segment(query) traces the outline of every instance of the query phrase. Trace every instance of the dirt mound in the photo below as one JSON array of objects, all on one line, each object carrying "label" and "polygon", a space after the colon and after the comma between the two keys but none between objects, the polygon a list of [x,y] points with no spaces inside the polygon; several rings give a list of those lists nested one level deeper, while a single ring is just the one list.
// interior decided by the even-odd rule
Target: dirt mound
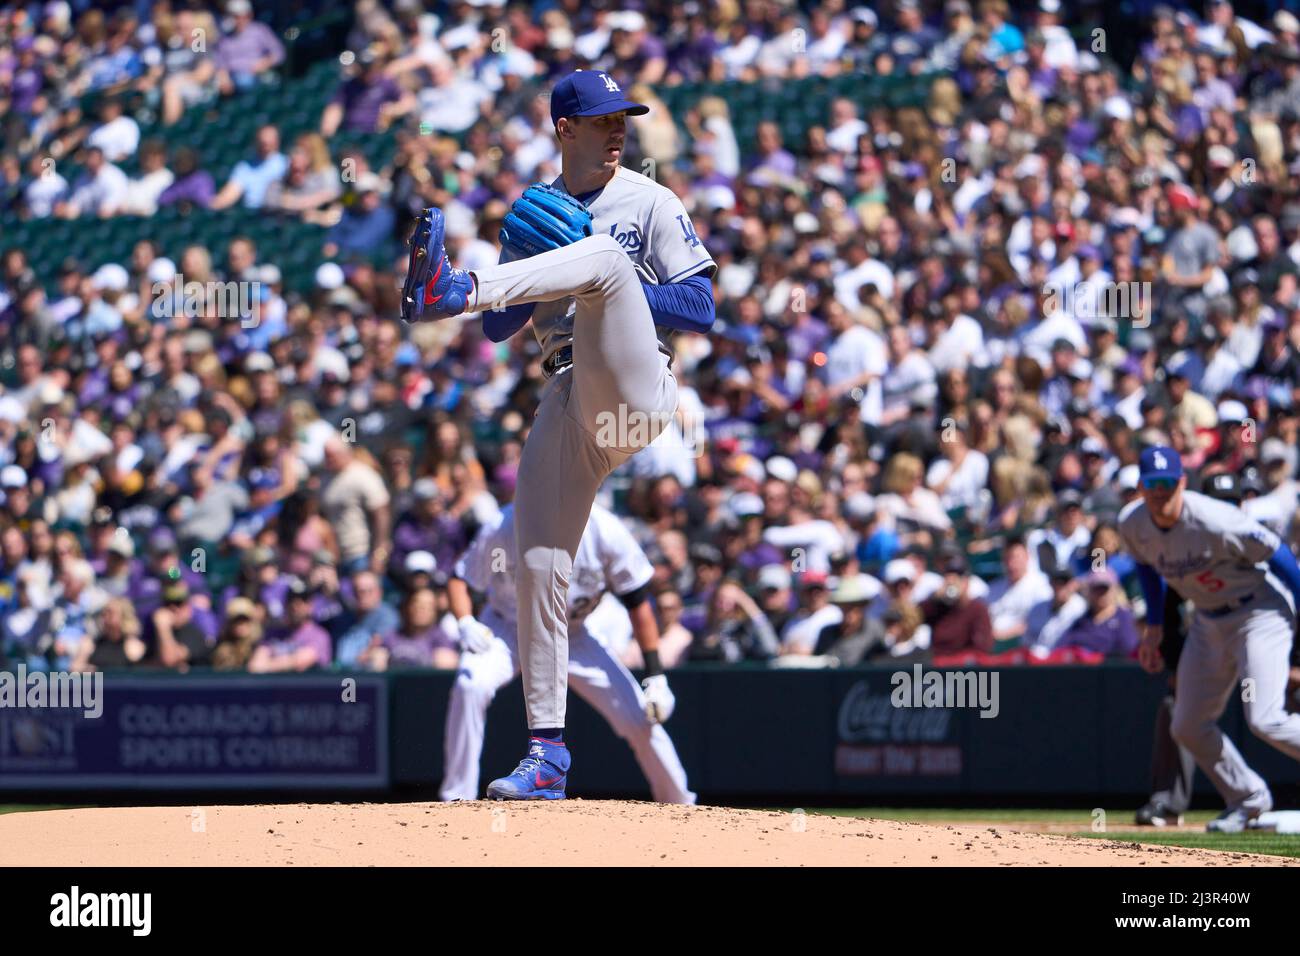
[{"label": "dirt mound", "polygon": [[931,825],[716,807],[679,807],[636,802],[571,800],[554,803],[289,804],[244,806],[105,808],[0,815],[0,865],[110,866],[381,865],[917,865],[1134,865],[1159,866],[1295,864],[1275,857],[1149,846],[1118,840],[1077,839],[990,826]]}]

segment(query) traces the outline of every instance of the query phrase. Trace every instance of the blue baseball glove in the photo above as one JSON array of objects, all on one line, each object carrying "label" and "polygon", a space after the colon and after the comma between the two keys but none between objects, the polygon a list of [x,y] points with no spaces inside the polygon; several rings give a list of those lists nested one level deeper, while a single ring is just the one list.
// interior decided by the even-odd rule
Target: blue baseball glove
[{"label": "blue baseball glove", "polygon": [[503,246],[512,250],[517,258],[527,258],[549,250],[560,248],[593,234],[591,213],[583,204],[567,193],[545,183],[536,183],[529,187],[520,198],[515,201],[510,212],[504,219],[499,239]]}]

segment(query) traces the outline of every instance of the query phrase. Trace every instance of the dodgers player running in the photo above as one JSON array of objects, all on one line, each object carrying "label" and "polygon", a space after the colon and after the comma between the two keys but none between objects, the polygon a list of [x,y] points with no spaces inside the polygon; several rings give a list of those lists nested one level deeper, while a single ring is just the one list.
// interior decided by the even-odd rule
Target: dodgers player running
[{"label": "dodgers player running", "polygon": [[[1226,810],[1206,826],[1213,832],[1239,832],[1273,805],[1267,783],[1247,765],[1238,750],[1216,725],[1238,683],[1252,691],[1242,694],[1246,721],[1254,734],[1300,761],[1300,715],[1285,712],[1285,693],[1296,606],[1300,606],[1300,567],[1281,538],[1230,504],[1187,490],[1180,457],[1172,448],[1158,446],[1145,449],[1139,457],[1141,499],[1121,511],[1118,529],[1125,548],[1135,557],[1147,607],[1146,625],[1138,651],[1143,668],[1157,674],[1163,667],[1160,651],[1166,582],[1196,608],[1178,664],[1171,730],[1174,739],[1188,750],[1225,800]],[[1288,589],[1297,603],[1288,602]]]},{"label": "dodgers player running", "polygon": [[621,167],[627,116],[647,113],[649,107],[628,101],[612,77],[600,71],[577,71],[557,83],[551,98],[551,113],[562,156],[562,174],[549,186],[531,187],[514,205],[503,232],[502,264],[470,272],[453,269],[443,249],[444,220],[439,209],[426,210],[415,230],[401,306],[404,320],[436,319],[483,309],[485,334],[499,342],[532,320],[548,378],[520,463],[515,504],[519,652],[530,737],[526,757],[512,773],[491,783],[490,792],[501,799],[537,799],[564,792],[571,760],[563,741],[568,669],[566,595],[575,556],[599,486],[612,471],[656,438],[677,410],[677,383],[669,367],[671,352],[661,341],[658,328],[704,332],[715,319],[710,275],[716,270],[678,197],[649,178]]},{"label": "dodgers player running", "polygon": [[[579,545],[568,590],[569,676],[575,691],[592,705],[631,747],[658,802],[694,804],[696,795],[687,789],[686,775],[672,741],[661,723],[671,715],[675,701],[658,661],[658,630],[647,594],[654,569],[628,530],[614,514],[595,505]],[[457,616],[465,652],[449,701],[445,741],[445,769],[440,795],[443,800],[476,799],[479,791],[479,769],[488,707],[496,692],[519,672],[516,632],[514,509],[510,504],[495,524],[485,527],[458,562],[448,588],[453,613]],[[618,597],[627,609],[650,674],[640,687],[625,666],[596,636],[592,613],[608,590]],[[486,595],[480,621],[473,617],[470,588]],[[544,796],[563,797],[563,790],[543,787]]]}]

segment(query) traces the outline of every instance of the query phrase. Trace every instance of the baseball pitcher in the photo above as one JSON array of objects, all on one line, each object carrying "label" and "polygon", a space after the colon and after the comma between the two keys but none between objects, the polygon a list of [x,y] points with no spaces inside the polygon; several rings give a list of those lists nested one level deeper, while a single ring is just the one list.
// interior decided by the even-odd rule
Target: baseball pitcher
[{"label": "baseball pitcher", "polygon": [[502,227],[502,264],[470,272],[453,269],[443,249],[444,221],[440,209],[426,209],[414,232],[402,303],[403,319],[409,322],[483,310],[485,333],[500,342],[530,322],[542,348],[547,382],[520,463],[514,522],[517,551],[518,640],[530,736],[527,755],[514,772],[491,783],[488,794],[500,799],[538,799],[563,791],[571,761],[563,737],[569,667],[566,595],[577,550],[599,486],[610,472],[654,440],[671,420],[677,405],[677,383],[669,367],[671,352],[660,340],[661,329],[707,332],[714,318],[711,276],[716,268],[678,197],[649,178],[620,167],[627,116],[647,113],[649,107],[628,101],[613,78],[600,71],[577,71],[557,83],[551,98],[551,113],[561,150],[563,174],[552,183],[532,186],[514,204]]},{"label": "baseball pitcher", "polygon": [[[594,506],[575,558],[567,598],[569,637],[568,674],[575,691],[596,709],[619,736],[628,741],[657,802],[691,804],[696,801],[674,746],[662,724],[671,714],[676,702],[658,661],[658,630],[647,594],[654,568],[620,519],[599,506]],[[464,654],[449,701],[445,743],[445,770],[440,795],[443,800],[476,799],[479,791],[479,769],[488,707],[496,692],[519,672],[516,614],[514,508],[507,505],[497,523],[483,528],[456,566],[448,588],[453,614],[457,616]],[[640,685],[590,625],[592,613],[608,590],[615,594],[627,610],[649,674]],[[484,607],[475,619],[469,589],[485,594]],[[563,791],[551,786],[541,788],[545,797],[562,798]]]},{"label": "baseball pitcher", "polygon": [[1235,746],[1216,725],[1231,694],[1240,689],[1247,721],[1253,733],[1295,759],[1300,759],[1300,715],[1285,712],[1285,694],[1295,615],[1293,600],[1300,597],[1300,566],[1278,536],[1229,504],[1188,490],[1179,455],[1172,448],[1157,446],[1144,449],[1139,458],[1141,499],[1121,511],[1119,530],[1125,548],[1135,557],[1147,607],[1146,626],[1138,653],[1142,667],[1155,674],[1164,667],[1160,651],[1166,582],[1196,608],[1178,665],[1171,729],[1174,739],[1189,751],[1226,801],[1226,810],[1206,827],[1213,832],[1239,832],[1273,805],[1267,783],[1247,765]]}]

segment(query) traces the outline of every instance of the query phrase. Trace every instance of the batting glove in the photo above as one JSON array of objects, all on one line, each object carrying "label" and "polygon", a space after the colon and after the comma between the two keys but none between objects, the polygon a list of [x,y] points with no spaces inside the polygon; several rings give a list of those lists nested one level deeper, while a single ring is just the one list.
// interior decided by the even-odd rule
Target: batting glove
[{"label": "batting glove", "polygon": [[647,718],[652,724],[660,724],[666,722],[670,717],[675,707],[675,696],[669,686],[666,675],[660,674],[644,679],[641,684],[644,692],[645,700],[644,705]]},{"label": "batting glove", "polygon": [[465,615],[457,620],[461,649],[467,653],[482,653],[488,649],[494,636],[490,629],[470,615]]}]

